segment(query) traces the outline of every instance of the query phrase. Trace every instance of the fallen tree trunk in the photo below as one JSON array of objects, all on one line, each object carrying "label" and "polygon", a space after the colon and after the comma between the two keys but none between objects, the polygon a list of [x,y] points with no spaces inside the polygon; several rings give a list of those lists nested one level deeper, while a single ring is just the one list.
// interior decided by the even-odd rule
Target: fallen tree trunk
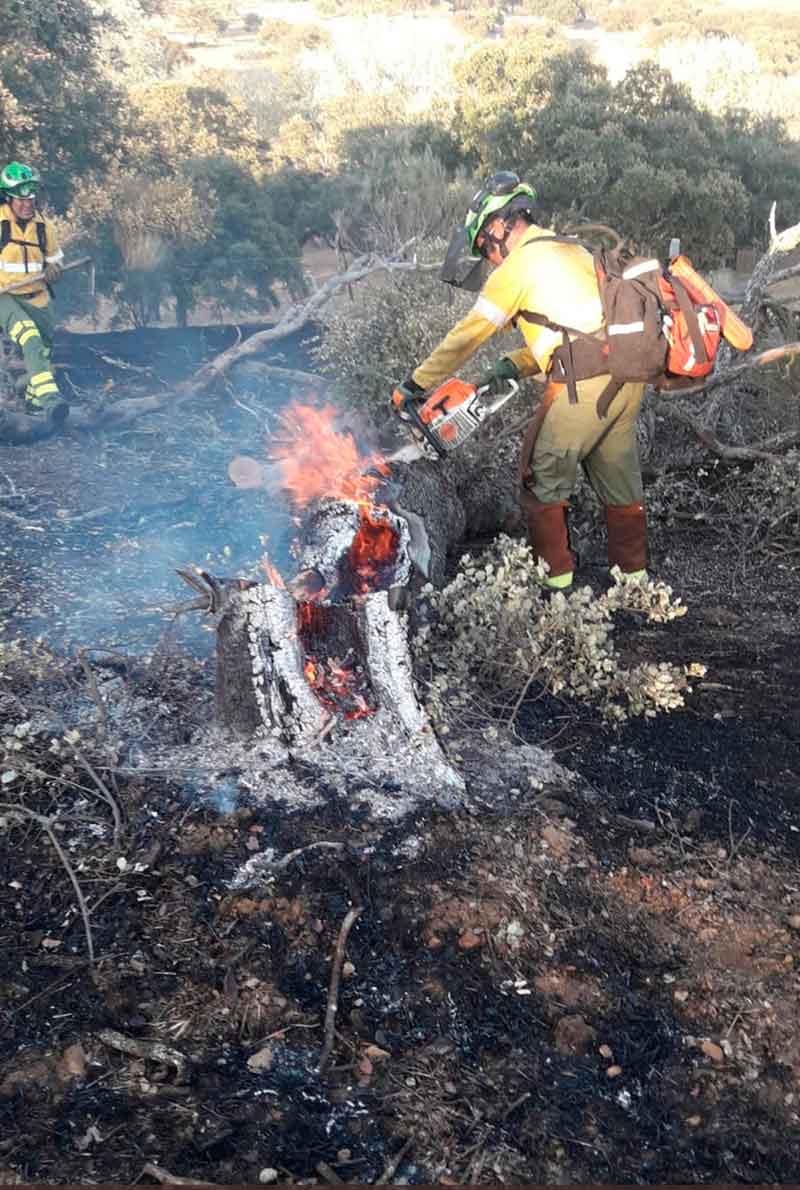
[{"label": "fallen tree trunk", "polygon": [[[390,258],[368,255],[358,257],[347,270],[328,279],[308,298],[289,307],[275,324],[240,341],[205,363],[189,380],[159,393],[121,399],[99,409],[89,410],[73,407],[68,424],[69,431],[85,432],[102,429],[117,429],[131,424],[141,417],[169,407],[176,407],[203,394],[225,380],[233,367],[303,328],[338,291],[378,272],[430,271],[440,266],[419,264],[402,258],[415,241],[411,241]],[[7,405],[0,408],[0,441],[15,444],[32,443],[52,436],[54,429],[45,418],[32,417]],[[273,373],[276,379],[287,379],[288,369],[270,369],[269,365],[259,364],[264,374]],[[320,378],[312,374],[302,374],[310,387],[319,387]]]}]

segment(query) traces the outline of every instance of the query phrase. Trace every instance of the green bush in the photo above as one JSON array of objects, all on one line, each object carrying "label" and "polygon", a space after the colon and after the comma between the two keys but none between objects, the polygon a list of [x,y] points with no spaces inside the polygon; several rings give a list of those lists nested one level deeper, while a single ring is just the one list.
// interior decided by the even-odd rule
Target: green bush
[{"label": "green bush", "polygon": [[484,8],[458,12],[454,15],[454,21],[458,28],[470,37],[481,40],[490,36],[497,26],[498,22],[496,10],[491,8]]},{"label": "green bush", "polygon": [[277,19],[266,19],[261,22],[259,30],[259,40],[268,52],[286,57],[294,55],[304,50],[313,50],[326,47],[331,44],[331,37],[327,30],[313,24],[288,22]]},{"label": "green bush", "polygon": [[460,315],[466,312],[471,300],[460,295],[453,306],[451,295],[431,273],[396,275],[361,287],[354,292],[352,300],[344,297],[323,312],[323,335],[314,350],[316,368],[336,378],[340,392],[347,404],[367,412],[377,421],[384,419],[391,389],[437,345]]},{"label": "green bush", "polygon": [[554,24],[570,26],[584,18],[585,12],[584,5],[576,0],[520,0],[519,4],[515,6],[515,12],[540,17]]},{"label": "green bush", "polygon": [[465,555],[452,582],[441,591],[425,587],[427,619],[414,638],[417,672],[430,714],[441,727],[460,720],[485,722],[488,716],[512,721],[523,699],[543,690],[597,706],[608,721],[620,723],[632,716],[650,717],[682,706],[690,678],[705,673],[703,666],[678,667],[667,663],[645,663],[629,668],[620,665],[612,640],[614,613],[624,610],[641,613],[649,620],[663,622],[684,615],[686,610],[663,583],[624,580],[617,570],[617,584],[597,598],[589,587],[544,599],[540,582],[545,573],[527,545],[502,535],[480,556]]}]

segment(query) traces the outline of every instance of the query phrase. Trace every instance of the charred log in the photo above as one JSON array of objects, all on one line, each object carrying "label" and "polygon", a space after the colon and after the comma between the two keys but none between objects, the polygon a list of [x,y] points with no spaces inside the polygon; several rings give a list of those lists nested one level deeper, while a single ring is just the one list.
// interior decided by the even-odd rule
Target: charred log
[{"label": "charred log", "polygon": [[321,733],[329,717],[306,681],[298,630],[297,605],[288,591],[265,584],[260,584],[230,597],[218,623],[215,703],[217,717],[220,723],[239,735],[252,736],[275,729],[287,742],[305,739]]}]

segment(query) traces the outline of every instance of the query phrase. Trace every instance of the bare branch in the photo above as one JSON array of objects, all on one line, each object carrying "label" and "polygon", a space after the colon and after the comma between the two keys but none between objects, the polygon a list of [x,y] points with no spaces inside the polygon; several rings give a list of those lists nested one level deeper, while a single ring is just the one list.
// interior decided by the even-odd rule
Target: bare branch
[{"label": "bare branch", "polygon": [[93,938],[88,907],[82,890],[75,873],[66,854],[60,844],[54,832],[53,825],[56,820],[36,813],[20,805],[5,803],[0,803],[0,809],[12,816],[20,817],[37,823],[47,834],[62,864],[66,871],[75,892],[83,922],[90,965],[95,963],[95,958]]},{"label": "bare branch", "polygon": [[770,274],[768,285],[770,287],[781,282],[800,276],[800,264]]},{"label": "bare branch", "polygon": [[780,456],[776,451],[783,450],[800,443],[800,430],[789,431],[754,445],[736,445],[724,443],[697,418],[680,408],[675,401],[665,398],[657,400],[657,411],[664,414],[672,420],[684,425],[691,429],[705,448],[722,458],[730,460],[764,460],[774,462],[780,461]]},{"label": "bare branch", "polygon": [[737,376],[759,367],[767,366],[784,358],[791,358],[800,353],[800,341],[795,341],[776,348],[771,348],[747,359],[742,363],[726,369],[722,372],[713,374],[700,384],[676,390],[676,394],[680,397],[699,394],[705,395],[714,389],[729,383]]},{"label": "bare branch", "polygon": [[363,906],[352,906],[343,920],[336,943],[327,1002],[325,1022],[325,1038],[319,1065],[320,1076],[324,1073],[330,1059],[333,1048],[338,1007],[338,992],[348,936],[353,925],[363,911]]},{"label": "bare branch", "polygon": [[[121,428],[166,407],[176,407],[208,390],[226,375],[233,365],[303,328],[332,297],[340,290],[379,272],[429,272],[439,269],[440,263],[421,264],[415,260],[402,259],[414,243],[413,238],[401,246],[393,256],[386,258],[373,254],[359,257],[344,271],[329,278],[305,300],[289,307],[275,324],[230,347],[203,365],[192,378],[180,385],[143,397],[125,398],[92,411],[73,407],[67,425],[70,432]],[[56,432],[47,418],[33,417],[0,407],[0,441],[28,443],[48,438]],[[324,379],[313,374],[263,365],[276,378],[312,384],[325,384]]]}]

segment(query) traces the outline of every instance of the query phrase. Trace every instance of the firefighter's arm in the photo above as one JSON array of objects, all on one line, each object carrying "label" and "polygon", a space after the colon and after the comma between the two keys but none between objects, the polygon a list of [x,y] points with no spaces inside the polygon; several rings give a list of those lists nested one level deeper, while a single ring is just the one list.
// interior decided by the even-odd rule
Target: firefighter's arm
[{"label": "firefighter's arm", "polygon": [[44,280],[50,283],[56,282],[61,278],[64,254],[59,245],[52,224],[48,221],[45,226],[45,247]]},{"label": "firefighter's arm", "polygon": [[481,298],[479,298],[472,310],[454,326],[445,338],[412,374],[413,380],[423,389],[427,390],[457,373],[462,364],[474,354],[499,328],[498,323],[489,318],[481,309]]},{"label": "firefighter's arm", "polygon": [[59,245],[52,223],[47,220],[46,225],[45,246],[46,250],[45,255],[45,262],[48,264],[61,264],[64,258],[64,254]]}]

